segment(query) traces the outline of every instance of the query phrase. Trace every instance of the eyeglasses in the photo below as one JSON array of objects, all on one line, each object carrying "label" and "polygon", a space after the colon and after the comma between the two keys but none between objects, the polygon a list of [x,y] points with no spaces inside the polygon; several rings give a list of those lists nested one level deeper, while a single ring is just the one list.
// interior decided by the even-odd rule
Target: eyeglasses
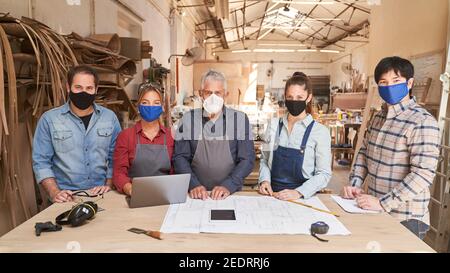
[{"label": "eyeglasses", "polygon": [[[95,203],[97,203],[99,200],[104,199],[104,194],[91,195],[86,191],[80,190],[82,191],[76,191],[72,193],[73,201],[74,203],[79,204],[85,203],[85,202],[82,197],[86,197],[91,198],[100,197],[94,200],[88,200]],[[97,212],[105,211],[104,210],[104,209],[99,207],[98,206]]]},{"label": "eyeglasses", "polygon": [[210,95],[214,94],[218,96],[223,96],[225,91],[223,90],[218,90],[214,91],[210,90],[201,90],[202,93],[207,96],[212,96]]},{"label": "eyeglasses", "polygon": [[80,201],[83,202],[84,202],[82,198],[81,197],[93,198],[98,197],[100,197],[94,202],[98,202],[97,201],[104,198],[104,194],[103,193],[101,194],[92,195],[86,191],[82,191],[82,190],[80,191],[76,191],[72,193],[72,197],[79,197]]},{"label": "eyeglasses", "polygon": [[92,198],[100,196],[103,196],[103,194],[92,195],[90,194],[86,191],[75,191],[77,192],[73,192],[72,195],[73,196],[85,197]]}]

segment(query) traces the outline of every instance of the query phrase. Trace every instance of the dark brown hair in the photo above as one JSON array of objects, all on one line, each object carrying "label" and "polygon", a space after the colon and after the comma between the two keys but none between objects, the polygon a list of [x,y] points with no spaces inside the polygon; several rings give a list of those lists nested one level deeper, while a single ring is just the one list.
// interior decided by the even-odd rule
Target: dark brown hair
[{"label": "dark brown hair", "polygon": [[[305,73],[301,72],[295,72],[292,77],[287,80],[285,88],[285,97],[288,90],[290,86],[294,85],[298,85],[304,87],[308,94],[308,96],[313,94],[312,84],[310,79]],[[306,113],[311,114],[313,114],[313,101],[311,98],[311,100],[307,105],[306,109]]]},{"label": "dark brown hair", "polygon": [[[397,75],[403,77],[408,81],[412,78],[414,78],[414,65],[408,60],[400,57],[394,56],[392,57],[388,57],[381,60],[378,64],[375,70],[374,74],[376,83],[379,83],[383,74],[387,73],[392,70]],[[412,95],[412,89],[410,89],[409,94]]]},{"label": "dark brown hair", "polygon": [[84,74],[93,76],[94,78],[95,87],[97,88],[99,84],[99,77],[95,69],[85,65],[80,65],[78,66],[77,66],[70,68],[67,74],[67,79],[69,86],[72,86],[73,81],[74,77],[78,74]]}]

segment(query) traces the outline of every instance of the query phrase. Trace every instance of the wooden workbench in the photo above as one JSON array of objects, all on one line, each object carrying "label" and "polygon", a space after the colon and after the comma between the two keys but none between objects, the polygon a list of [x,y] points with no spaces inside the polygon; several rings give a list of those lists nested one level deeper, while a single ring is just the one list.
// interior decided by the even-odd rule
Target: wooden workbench
[{"label": "wooden workbench", "polygon": [[[64,227],[62,231],[51,233],[43,233],[39,238],[34,235],[34,226],[36,222],[54,221],[55,216],[70,208],[73,204],[55,204],[7,234],[0,238],[0,252],[177,252],[190,253],[221,252],[336,252],[371,252],[375,251],[388,252],[435,252],[430,247],[416,237],[393,218],[387,214],[369,215],[354,215],[345,213],[327,194],[318,196],[330,210],[341,214],[340,220],[353,234],[349,236],[326,236],[330,241],[326,243],[320,242],[316,239],[307,235],[244,235],[222,234],[165,234],[164,240],[159,241],[143,235],[132,234],[126,230],[133,227],[154,230],[159,230],[164,218],[168,206],[153,207],[137,209],[128,209],[124,196],[112,192],[105,195],[104,199],[98,201],[98,205],[106,210],[98,213],[95,219],[91,222],[78,228]],[[257,193],[238,193],[244,195],[251,195]]]}]

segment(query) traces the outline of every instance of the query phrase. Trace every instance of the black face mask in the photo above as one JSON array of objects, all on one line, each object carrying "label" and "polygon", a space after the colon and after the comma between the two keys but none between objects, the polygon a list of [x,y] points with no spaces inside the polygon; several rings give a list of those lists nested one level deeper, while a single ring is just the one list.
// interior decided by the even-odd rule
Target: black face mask
[{"label": "black face mask", "polygon": [[292,116],[298,116],[305,111],[307,104],[305,99],[304,101],[298,100],[287,100],[286,99],[285,104],[289,112]]},{"label": "black face mask", "polygon": [[75,93],[72,91],[70,91],[69,96],[71,103],[72,101],[74,105],[81,110],[85,110],[92,106],[95,100],[95,94],[90,94],[86,92]]}]

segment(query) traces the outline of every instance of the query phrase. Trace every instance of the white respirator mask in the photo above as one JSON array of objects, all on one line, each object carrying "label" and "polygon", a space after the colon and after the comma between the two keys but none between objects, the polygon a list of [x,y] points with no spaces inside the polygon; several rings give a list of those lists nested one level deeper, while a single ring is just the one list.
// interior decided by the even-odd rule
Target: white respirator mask
[{"label": "white respirator mask", "polygon": [[220,97],[215,94],[213,94],[208,97],[208,98],[204,100],[203,105],[204,109],[210,114],[216,114],[220,112],[223,108],[224,104],[224,99]]}]

